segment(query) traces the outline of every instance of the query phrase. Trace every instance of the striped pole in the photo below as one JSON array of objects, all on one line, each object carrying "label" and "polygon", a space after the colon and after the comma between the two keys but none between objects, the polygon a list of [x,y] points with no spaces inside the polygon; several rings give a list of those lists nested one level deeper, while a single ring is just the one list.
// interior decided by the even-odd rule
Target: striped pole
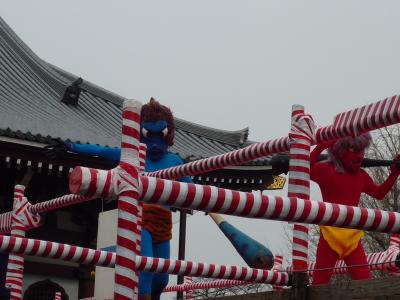
[{"label": "striped pole", "polygon": [[135,269],[135,257],[141,253],[138,251],[137,242],[139,238],[138,225],[139,214],[138,203],[139,196],[138,193],[138,172],[140,168],[139,156],[140,134],[140,121],[141,103],[133,100],[126,100],[123,107],[122,124],[121,158],[119,166],[115,170],[115,180],[112,184],[116,185],[115,190],[118,191],[118,218],[115,275],[114,300],[126,300],[137,299],[138,291],[138,274]]},{"label": "striped pole", "polygon": [[349,136],[355,136],[360,134],[387,126],[399,123],[400,121],[400,95],[395,95],[395,96],[348,111],[339,114],[335,116],[333,124],[316,130],[316,142],[318,143],[324,141],[334,140]]},{"label": "striped pole", "polygon": [[189,183],[178,182],[143,176],[141,180],[142,201],[148,203],[153,203],[208,212],[213,212],[244,217],[294,222],[310,224],[326,225],[347,228],[363,229],[369,231],[395,233],[400,232],[400,213],[349,206],[308,200],[292,197],[269,196],[260,192],[248,193],[219,188],[212,186],[205,186]]},{"label": "striped pole", "polygon": [[188,293],[190,298],[194,296],[190,296],[190,294],[193,290],[205,289],[218,288],[223,288],[241,285],[247,285],[252,283],[248,282],[236,280],[210,280],[212,281],[202,282],[191,282],[187,281],[183,284],[179,285],[169,286],[164,289],[164,292],[186,292],[186,299],[188,299]]},{"label": "striped pole", "polygon": [[[61,208],[95,199],[96,198],[87,197],[79,195],[69,194],[71,195],[66,195],[50,200],[27,206],[27,210],[34,215],[47,212]],[[12,214],[14,213],[10,211],[2,214],[0,214],[0,234],[7,234],[11,232]]]},{"label": "striped pole", "polygon": [[[164,273],[196,277],[200,277],[222,279],[228,279],[251,282],[282,285],[287,285],[289,281],[289,275],[285,272],[276,272],[268,270],[255,269],[246,267],[220,265],[197,262],[186,261],[148,257],[137,255],[133,262],[136,269],[143,272]],[[32,239],[13,237],[0,235],[0,251],[36,256],[62,259],[62,260],[109,267],[113,267],[117,256],[115,253],[106,251],[96,250],[52,242]]]},{"label": "striped pole", "polygon": [[[195,298],[194,299],[193,289],[187,289],[185,295],[185,299],[190,300],[194,300]],[[193,280],[191,276],[185,276],[184,280],[184,284],[191,285],[193,282]]]},{"label": "striped pole", "polygon": [[55,292],[55,300],[62,300],[61,292]]},{"label": "striped pole", "polygon": [[[288,277],[282,277],[278,280],[275,273],[281,273],[286,274],[292,272],[292,267],[289,267],[284,271],[275,266],[273,271],[262,270],[240,267],[198,263],[187,261],[169,260],[158,258],[136,256],[135,265],[139,271],[175,274],[181,274],[189,276],[226,279],[253,282],[287,285],[287,281]],[[115,267],[115,262],[116,254],[112,252],[97,250],[53,242],[31,239],[0,235],[0,251],[5,252],[58,259],[85,264],[107,267]],[[396,271],[400,268],[397,266],[400,250],[396,248],[391,247],[382,252],[367,254],[367,261],[371,270],[379,270]],[[347,267],[344,261],[338,261],[335,267],[334,274],[341,274],[347,272]],[[248,275],[260,272],[263,274],[270,274],[264,278],[276,278],[269,281],[263,281],[260,279],[253,281]],[[311,261],[308,274],[311,274],[316,263]],[[278,262],[278,256],[274,260]]]},{"label": "striped pole", "polygon": [[[21,185],[16,185],[14,188],[14,194],[13,211],[11,225],[11,235],[18,237],[25,237],[25,233],[27,229],[38,227],[40,222],[40,216],[31,214],[28,209],[30,205],[25,196],[24,198],[25,187]],[[23,273],[24,267],[24,258],[23,254],[10,254],[9,256],[5,283],[6,287],[10,289],[10,300],[22,300]]]},{"label": "striped pole", "polygon": [[[304,114],[304,107],[299,105],[294,105],[292,108],[292,120],[291,131],[289,135],[291,140],[290,147],[290,156],[288,180],[288,197],[297,197],[302,199],[309,200],[310,188],[310,148],[314,135],[314,123],[312,118]],[[295,224],[293,226],[292,258],[294,271],[307,269],[308,261],[308,224]]]}]

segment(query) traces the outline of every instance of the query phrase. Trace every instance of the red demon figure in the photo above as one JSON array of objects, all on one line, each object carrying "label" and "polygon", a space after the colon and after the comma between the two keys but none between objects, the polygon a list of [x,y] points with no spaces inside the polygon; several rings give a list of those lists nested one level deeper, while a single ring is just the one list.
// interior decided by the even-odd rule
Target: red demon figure
[{"label": "red demon figure", "polygon": [[[358,206],[361,192],[380,200],[388,193],[396,181],[400,173],[400,169],[394,164],[390,167],[390,174],[386,180],[380,185],[375,184],[371,178],[361,167],[365,152],[372,140],[371,135],[368,133],[355,137],[351,137],[339,140],[335,142],[319,144],[312,152],[310,157],[311,169],[311,179],[319,185],[324,202],[354,206]],[[371,279],[371,274],[367,264],[366,256],[361,241],[364,232],[360,230],[331,227],[329,226],[320,226],[320,237],[317,249],[315,270],[313,274],[313,284],[328,284],[333,272],[333,268],[338,259],[342,259],[346,262],[347,266],[358,265],[362,265],[362,267],[357,267],[349,268],[350,274],[353,280]],[[328,148],[328,161],[316,162],[321,152]],[[400,158],[396,156],[396,160]]]}]

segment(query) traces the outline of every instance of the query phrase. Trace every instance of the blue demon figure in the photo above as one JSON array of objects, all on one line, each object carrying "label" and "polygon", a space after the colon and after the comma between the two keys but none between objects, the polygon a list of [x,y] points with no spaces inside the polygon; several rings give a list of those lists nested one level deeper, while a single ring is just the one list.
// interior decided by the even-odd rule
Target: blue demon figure
[{"label": "blue demon figure", "polygon": [[[164,169],[182,164],[182,160],[178,155],[168,152],[168,147],[173,145],[175,130],[175,125],[173,115],[170,109],[151,98],[149,102],[142,106],[141,117],[141,141],[145,143],[147,147],[145,166],[145,171],[150,172]],[[167,208],[152,204],[144,204],[142,221],[141,254],[144,256],[166,258],[170,258],[170,241],[172,237],[172,218],[170,210]],[[144,299],[149,299],[157,300],[168,283],[168,274],[156,274],[141,272],[139,279],[139,300]],[[119,148],[110,148],[87,144],[81,144],[67,143],[63,146],[68,150],[80,154],[98,156],[113,162],[119,163],[121,153]],[[191,182],[190,177],[184,177],[179,181]],[[55,151],[49,147],[48,152]]]}]

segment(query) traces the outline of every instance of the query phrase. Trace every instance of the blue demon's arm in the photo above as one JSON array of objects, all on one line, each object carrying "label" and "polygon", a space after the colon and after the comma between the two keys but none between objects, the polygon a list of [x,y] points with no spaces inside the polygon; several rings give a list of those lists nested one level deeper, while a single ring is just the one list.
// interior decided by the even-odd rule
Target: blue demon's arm
[{"label": "blue demon's arm", "polygon": [[119,148],[112,148],[95,145],[91,144],[87,144],[69,143],[68,148],[73,152],[79,154],[94,156],[99,156],[97,157],[103,158],[111,162],[117,163],[120,161],[121,151]]}]

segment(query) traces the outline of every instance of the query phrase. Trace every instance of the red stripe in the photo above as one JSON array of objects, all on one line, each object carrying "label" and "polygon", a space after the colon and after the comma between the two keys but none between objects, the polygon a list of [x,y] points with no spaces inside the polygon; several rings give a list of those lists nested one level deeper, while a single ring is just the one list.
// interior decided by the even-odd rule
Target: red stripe
[{"label": "red stripe", "polygon": [[239,204],[240,200],[240,193],[237,191],[232,191],[232,200],[229,207],[227,211],[227,214],[231,214],[236,211],[237,208]]},{"label": "red stripe", "polygon": [[167,205],[171,205],[175,203],[176,202],[180,192],[180,183],[176,181],[172,181],[172,185],[169,198],[168,197]]},{"label": "red stripe", "polygon": [[266,196],[261,195],[261,202],[259,210],[257,214],[256,213],[256,218],[260,218],[264,216],[265,216],[266,213],[269,205],[269,201],[270,201],[268,197]]},{"label": "red stripe", "polygon": [[[95,251],[91,261],[92,264],[97,264],[99,261],[101,254],[101,252],[99,251]],[[107,258],[110,256],[107,254],[107,255],[104,263],[100,264],[103,265],[103,266],[108,264],[107,262]]]},{"label": "red stripe", "polygon": [[336,204],[332,204],[332,208],[333,208],[332,212],[331,217],[328,224],[333,224],[338,218],[340,213],[339,206]]},{"label": "red stripe", "polygon": [[132,260],[128,258],[118,255],[116,257],[116,261],[115,265],[118,266],[123,266],[131,270],[135,268],[136,266],[135,261]]},{"label": "red stripe", "polygon": [[249,215],[250,212],[254,204],[254,195],[251,193],[247,193],[246,196],[246,200],[245,205],[242,212],[240,214],[241,216],[245,216]]},{"label": "red stripe", "polygon": [[[386,227],[386,228],[388,231],[392,231],[393,227],[395,224],[395,222],[396,218],[394,213],[390,212],[389,211],[389,216],[388,223]],[[396,243],[396,244],[400,242],[400,241]]]},{"label": "red stripe", "polygon": [[290,178],[288,184],[299,186],[308,187],[309,187],[309,181],[307,180],[300,179],[296,179]]},{"label": "red stripe", "polygon": [[[140,132],[135,128],[125,125],[123,125],[122,128],[122,136],[123,142],[125,145],[126,141],[124,138],[124,134],[125,135],[138,140],[140,139]],[[139,149],[138,145],[133,145],[131,146],[135,146],[138,151]],[[122,145],[121,146],[122,148],[126,148]]]},{"label": "red stripe", "polygon": [[304,203],[303,210],[299,218],[297,219],[301,222],[305,221],[310,214],[311,213],[312,203],[309,199],[303,199],[305,200]]},{"label": "red stripe", "polygon": [[241,267],[241,274],[239,278],[239,280],[244,280],[247,275],[248,271],[247,273],[247,268],[243,267]]},{"label": "red stripe", "polygon": [[122,113],[122,117],[123,119],[127,119],[134,122],[139,123],[140,123],[140,114],[138,112],[129,110],[128,109],[124,109]]},{"label": "red stripe", "polygon": [[[293,218],[296,212],[297,208],[297,198],[295,198],[289,197],[290,205],[288,215],[288,219],[293,220]],[[291,196],[291,193],[288,193],[289,196]]]},{"label": "red stripe", "polygon": [[54,257],[55,257],[57,258],[61,256],[64,250],[64,244],[59,244],[59,246]]},{"label": "red stripe", "polygon": [[[307,240],[304,240],[297,237],[293,237],[293,244],[302,245],[300,246],[308,247],[308,243]],[[293,254],[295,254],[295,250],[292,251],[294,251]],[[302,251],[301,253],[303,253]]]},{"label": "red stripe", "polygon": [[377,105],[376,103],[374,106],[374,109],[372,113],[371,120],[372,128],[370,129],[373,129],[377,127],[377,122],[376,124],[375,116],[377,115],[377,111],[379,107],[378,103]]},{"label": "red stripe", "polygon": [[360,109],[360,112],[356,122],[356,127],[358,131],[362,131],[362,126],[361,126],[363,119],[362,120],[365,109],[366,111],[366,106],[362,106]]},{"label": "red stripe", "polygon": [[[385,117],[386,121],[387,119],[386,124],[393,124],[394,122],[394,120],[392,120],[391,116],[393,109],[392,111],[395,102],[396,96],[393,96],[390,101]],[[395,115],[394,113],[393,115]]]},{"label": "red stripe", "polygon": [[165,187],[164,186],[164,181],[159,179],[156,180],[156,185],[155,190],[151,198],[152,201],[150,202],[156,203],[159,198],[160,198]]},{"label": "red stripe", "polygon": [[350,224],[354,216],[354,211],[353,207],[349,206],[346,206],[346,209],[347,215],[343,223],[344,227],[345,226]]},{"label": "red stripe", "polygon": [[304,173],[308,174],[310,173],[310,169],[307,167],[302,166],[298,166],[290,165],[289,167],[289,171],[301,172]]},{"label": "red stripe", "polygon": [[272,218],[277,218],[281,214],[283,206],[283,201],[282,197],[277,196],[275,199],[276,199],[276,202],[274,211],[272,215]]},{"label": "red stripe", "polygon": [[325,203],[319,201],[317,202],[318,206],[318,209],[317,214],[315,219],[315,223],[320,224],[323,219],[325,215],[326,210],[326,206]]},{"label": "red stripe", "polygon": [[379,225],[382,219],[382,215],[381,211],[377,210],[374,210],[375,214],[375,217],[371,227],[370,226],[370,230],[375,230]]},{"label": "red stripe", "polygon": [[81,255],[79,259],[80,262],[86,261],[85,260],[87,257],[89,252],[87,248],[83,248],[82,251]]},{"label": "red stripe", "polygon": [[109,194],[111,185],[112,173],[111,171],[108,171],[104,186],[101,193],[101,197],[107,197]]},{"label": "red stripe", "polygon": [[358,223],[358,225],[362,227],[363,226],[364,226],[368,218],[368,214],[366,209],[361,209],[360,219]]},{"label": "red stripe", "polygon": [[66,257],[65,256],[65,260],[71,260],[74,255],[75,255],[77,247],[76,249],[76,246],[71,246]]},{"label": "red stripe", "polygon": [[196,270],[195,274],[192,275],[196,276],[201,276],[203,274],[204,268],[204,264],[200,263],[198,263],[197,266],[197,272]]},{"label": "red stripe", "polygon": [[397,97],[395,96],[397,99],[396,105],[394,109],[394,120],[396,123],[400,121],[400,98],[398,95]]},{"label": "red stripe", "polygon": [[378,122],[380,126],[384,125],[386,119],[384,115],[384,111],[387,105],[387,103],[389,99],[387,98],[385,99],[384,99],[380,108],[378,116]]},{"label": "red stripe", "polygon": [[290,154],[290,159],[294,159],[307,161],[308,163],[309,159],[309,155],[305,154]]},{"label": "red stripe", "polygon": [[133,252],[136,247],[135,242],[129,239],[125,238],[121,236],[117,236],[117,245],[122,246],[132,251]]},{"label": "red stripe", "polygon": [[42,255],[43,256],[47,257],[50,252],[51,252],[52,246],[52,242],[46,241],[45,244],[45,248]]},{"label": "red stripe", "polygon": [[213,274],[215,270],[215,266],[214,264],[210,264],[209,267],[207,274],[206,272],[206,277],[211,277],[212,273]]},{"label": "red stripe", "polygon": [[217,199],[213,208],[213,211],[219,211],[222,207],[226,198],[226,194],[225,189],[219,188],[217,190]]},{"label": "red stripe", "polygon": [[[194,199],[196,195],[196,189],[197,189],[196,185],[192,184],[188,184],[188,189],[186,199],[183,203],[182,207],[190,207],[193,202]],[[199,188],[201,188],[200,186]]]},{"label": "red stripe", "polygon": [[204,210],[208,205],[210,201],[211,194],[211,190],[210,186],[206,186],[208,185],[204,186],[203,187],[203,195],[200,204],[197,208],[199,210]]},{"label": "red stripe", "polygon": [[97,172],[99,172],[95,169],[90,168],[89,170],[90,174],[90,180],[88,189],[86,193],[86,195],[91,196],[95,195],[97,188],[97,180],[98,176]]}]

